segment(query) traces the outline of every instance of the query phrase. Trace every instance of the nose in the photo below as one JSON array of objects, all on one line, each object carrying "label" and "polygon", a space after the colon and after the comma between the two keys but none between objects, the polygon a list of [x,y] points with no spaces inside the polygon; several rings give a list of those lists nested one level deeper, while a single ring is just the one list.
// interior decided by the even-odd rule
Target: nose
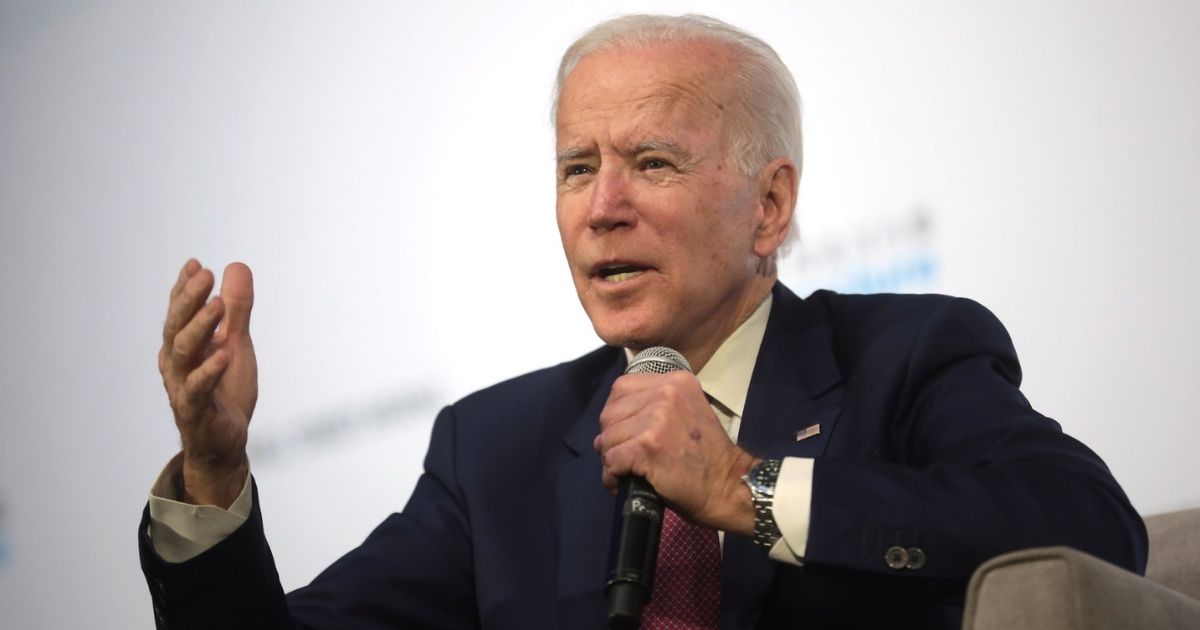
[{"label": "nose", "polygon": [[588,226],[594,231],[602,232],[637,225],[637,214],[632,203],[629,182],[625,174],[621,169],[613,167],[607,168],[601,167],[597,173],[593,185],[588,214]]}]

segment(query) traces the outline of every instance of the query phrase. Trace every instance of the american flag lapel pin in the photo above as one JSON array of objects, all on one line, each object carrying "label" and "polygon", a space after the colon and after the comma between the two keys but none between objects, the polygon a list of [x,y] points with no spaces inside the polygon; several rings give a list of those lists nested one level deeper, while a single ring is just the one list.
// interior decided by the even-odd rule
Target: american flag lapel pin
[{"label": "american flag lapel pin", "polygon": [[810,426],[801,431],[796,432],[795,439],[798,442],[820,434],[820,424],[818,423]]}]

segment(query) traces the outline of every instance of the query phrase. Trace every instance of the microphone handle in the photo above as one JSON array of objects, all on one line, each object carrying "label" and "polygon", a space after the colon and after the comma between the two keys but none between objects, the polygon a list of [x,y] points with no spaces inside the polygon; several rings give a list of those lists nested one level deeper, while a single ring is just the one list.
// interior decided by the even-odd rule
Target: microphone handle
[{"label": "microphone handle", "polygon": [[615,630],[635,630],[640,627],[642,610],[651,593],[664,511],[663,501],[651,484],[641,477],[630,476],[622,479],[620,496],[621,512],[619,539],[615,551],[606,591],[609,607],[609,627]]}]

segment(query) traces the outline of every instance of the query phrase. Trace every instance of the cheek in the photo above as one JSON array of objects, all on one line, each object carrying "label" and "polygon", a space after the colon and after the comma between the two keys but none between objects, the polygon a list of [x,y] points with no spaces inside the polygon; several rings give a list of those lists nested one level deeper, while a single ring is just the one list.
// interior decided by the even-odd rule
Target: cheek
[{"label": "cheek", "polygon": [[590,197],[586,189],[574,189],[558,192],[555,205],[556,219],[560,232],[564,234],[576,232],[587,220]]},{"label": "cheek", "polygon": [[719,247],[726,257],[737,258],[751,254],[757,228],[760,221],[756,193],[736,190],[730,204],[717,211],[712,224],[719,227],[712,235],[713,247]]},{"label": "cheek", "polygon": [[561,195],[559,195],[556,201],[555,212],[555,217],[558,228],[561,235],[565,235],[565,226],[566,208],[565,203]]},{"label": "cheek", "polygon": [[560,237],[564,250],[569,256],[573,250],[573,245],[574,241],[577,237],[577,232],[570,208],[570,204],[560,199],[556,206],[556,222]]}]

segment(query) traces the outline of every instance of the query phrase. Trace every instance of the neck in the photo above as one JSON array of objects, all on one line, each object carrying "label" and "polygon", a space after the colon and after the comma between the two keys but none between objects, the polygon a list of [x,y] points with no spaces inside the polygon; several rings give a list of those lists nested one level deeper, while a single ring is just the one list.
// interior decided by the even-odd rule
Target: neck
[{"label": "neck", "polygon": [[730,317],[722,321],[714,322],[716,326],[712,334],[702,336],[697,343],[674,348],[686,357],[693,369],[694,373],[699,373],[720,347],[754,312],[770,293],[777,278],[773,275],[755,276],[748,290],[744,292],[738,308],[732,311]]}]

